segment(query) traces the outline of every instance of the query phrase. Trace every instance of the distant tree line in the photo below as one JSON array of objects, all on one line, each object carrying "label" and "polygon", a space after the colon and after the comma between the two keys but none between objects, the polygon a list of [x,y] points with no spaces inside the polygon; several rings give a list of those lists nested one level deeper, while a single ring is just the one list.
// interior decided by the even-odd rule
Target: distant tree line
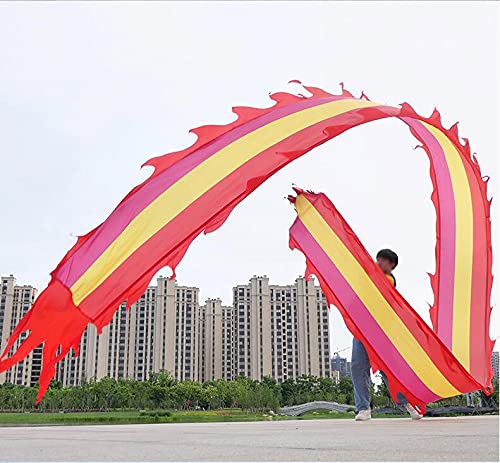
[{"label": "distant tree line", "polygon": [[303,376],[294,380],[288,379],[281,383],[269,377],[265,377],[261,382],[242,377],[232,381],[218,380],[201,383],[194,381],[177,381],[166,371],[151,373],[147,381],[126,380],[117,380],[107,377],[98,380],[85,382],[78,386],[64,387],[57,381],[53,381],[40,404],[35,405],[37,387],[20,386],[8,383],[0,385],[0,410],[37,410],[44,411],[69,410],[158,409],[198,409],[239,408],[251,410],[276,410],[283,406],[292,405],[318,400],[332,401],[349,404],[353,404],[353,390],[350,378],[342,378],[339,383],[329,378],[320,378],[312,376]]},{"label": "distant tree line", "polygon": [[[261,382],[242,377],[232,381],[218,380],[201,383],[193,381],[177,381],[167,371],[151,372],[148,381],[118,380],[106,377],[98,381],[91,380],[78,386],[64,387],[57,381],[53,381],[40,404],[35,405],[37,387],[20,386],[7,383],[0,385],[0,411],[24,411],[28,410],[51,411],[77,411],[132,409],[171,409],[175,410],[202,409],[239,408],[249,410],[276,410],[284,406],[295,405],[313,401],[331,401],[350,405],[354,404],[352,383],[350,377],[342,377],[338,383],[329,378],[320,378],[312,376],[302,376],[296,379],[288,379],[280,383],[267,376]],[[395,407],[386,386],[382,383],[378,386],[373,386],[372,397],[373,407]],[[464,395],[442,401],[439,405],[465,405]]]}]

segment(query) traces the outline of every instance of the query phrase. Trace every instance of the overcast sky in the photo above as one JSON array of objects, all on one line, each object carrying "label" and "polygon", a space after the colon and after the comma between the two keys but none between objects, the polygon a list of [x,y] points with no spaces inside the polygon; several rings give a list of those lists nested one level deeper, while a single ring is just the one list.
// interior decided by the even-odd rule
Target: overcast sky
[{"label": "overcast sky", "polygon": [[[150,173],[138,167],[148,158],[185,147],[195,140],[188,130],[201,124],[226,123],[234,119],[229,107],[237,105],[268,106],[267,92],[295,88],[286,84],[291,78],[336,92],[340,81],[357,94],[362,90],[373,100],[395,105],[406,100],[425,116],[437,105],[447,125],[460,120],[460,134],[469,138],[484,173],[490,175],[489,193],[494,195],[498,185],[498,3],[374,3],[285,3],[192,3],[90,3],[6,3],[0,4],[0,190],[1,205],[0,275],[14,274],[20,283],[45,288],[51,272],[76,239],[106,218],[122,197]],[[267,274],[273,283],[287,284],[304,273],[304,256],[288,249],[288,230],[296,214],[285,198],[292,183],[328,194],[372,254],[382,247],[392,247],[401,257],[397,271],[398,289],[427,321],[432,294],[426,272],[434,271],[435,213],[430,197],[429,161],[422,150],[413,151],[416,142],[405,125],[396,120],[384,120],[356,128],[307,154],[274,176],[237,208],[219,231],[196,239],[177,270],[178,282],[200,287],[201,299],[216,297],[231,305],[233,285],[246,283],[253,274]],[[349,346],[352,340],[335,308],[331,310],[331,351]],[[498,202],[493,204],[493,234],[498,233]],[[492,336],[499,334],[494,315]]]}]

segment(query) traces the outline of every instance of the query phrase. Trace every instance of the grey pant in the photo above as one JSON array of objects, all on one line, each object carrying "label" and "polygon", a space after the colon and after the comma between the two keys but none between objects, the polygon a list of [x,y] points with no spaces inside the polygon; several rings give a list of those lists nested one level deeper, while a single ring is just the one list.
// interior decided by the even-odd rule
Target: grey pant
[{"label": "grey pant", "polygon": [[[371,382],[369,357],[361,341],[354,339],[353,340],[351,366],[351,375],[354,391],[354,395],[356,410],[357,412],[370,409],[370,390]],[[398,405],[403,406],[408,403],[406,398],[402,393],[398,393]],[[385,374],[381,372],[382,378],[385,384],[388,384],[387,378]]]}]

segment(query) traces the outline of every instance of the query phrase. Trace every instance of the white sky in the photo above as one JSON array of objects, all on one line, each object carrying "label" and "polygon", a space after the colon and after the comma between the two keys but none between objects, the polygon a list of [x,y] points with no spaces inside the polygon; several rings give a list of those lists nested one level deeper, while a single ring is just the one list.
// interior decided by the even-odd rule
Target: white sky
[{"label": "white sky", "polygon": [[[336,92],[340,81],[357,94],[363,89],[372,100],[395,105],[406,100],[425,115],[437,105],[447,126],[459,119],[461,135],[469,138],[485,175],[491,175],[490,196],[498,189],[498,3],[373,3],[251,3],[119,3],[6,3],[0,4],[0,187],[1,209],[0,246],[0,275],[14,274],[20,283],[32,284],[41,289],[49,282],[49,273],[75,241],[72,235],[83,234],[105,219],[122,197],[149,173],[138,168],[148,158],[185,147],[194,141],[187,129],[204,124],[226,123],[234,118],[229,107],[236,105],[268,106],[267,92],[294,88],[285,84],[292,78]],[[292,183],[326,193],[339,208],[370,252],[389,246],[399,253],[398,288],[427,321],[432,294],[426,272],[434,270],[435,221],[427,159],[404,124],[393,119],[356,128],[310,153],[278,173],[239,206],[220,230],[195,241],[177,270],[179,283],[199,286],[202,299],[219,296],[229,305],[232,285],[246,283],[253,274],[268,274],[274,283],[289,283],[304,272],[304,256],[288,249],[288,230],[296,215],[285,199]],[[351,338],[335,308],[332,312],[332,351],[350,345]],[[493,204],[493,234],[498,233],[498,202]],[[491,325],[493,337],[499,334],[496,314]]]}]

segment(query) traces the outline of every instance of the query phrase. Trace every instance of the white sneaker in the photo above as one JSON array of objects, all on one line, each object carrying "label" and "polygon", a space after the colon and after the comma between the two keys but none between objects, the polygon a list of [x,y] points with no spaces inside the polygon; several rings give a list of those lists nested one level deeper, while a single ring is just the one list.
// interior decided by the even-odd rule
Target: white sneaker
[{"label": "white sneaker", "polygon": [[358,412],[355,418],[355,421],[367,421],[371,419],[371,410],[362,410]]},{"label": "white sneaker", "polygon": [[405,405],[405,409],[409,412],[410,415],[412,420],[419,420],[423,418],[423,414],[422,416],[413,406],[408,403],[408,404]]}]

